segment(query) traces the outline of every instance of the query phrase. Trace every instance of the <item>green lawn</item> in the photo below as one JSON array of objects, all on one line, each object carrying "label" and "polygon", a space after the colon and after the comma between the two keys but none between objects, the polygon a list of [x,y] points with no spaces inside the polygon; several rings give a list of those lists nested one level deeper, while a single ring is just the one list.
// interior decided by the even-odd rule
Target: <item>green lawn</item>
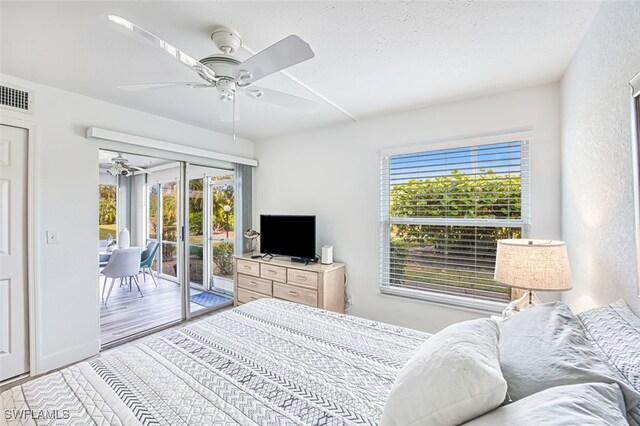
[{"label": "green lawn", "polygon": [[107,238],[107,234],[111,234],[114,240],[117,238],[117,233],[116,224],[112,224],[108,225],[99,225],[99,238],[100,240],[104,240]]},{"label": "green lawn", "polygon": [[433,286],[441,286],[456,287],[467,291],[472,294],[476,291],[488,291],[494,293],[498,297],[506,300],[510,300],[510,289],[507,287],[496,286],[490,290],[485,286],[490,286],[495,285],[493,281],[493,274],[488,272],[465,271],[459,270],[450,270],[425,266],[414,262],[407,262],[406,264],[393,267],[391,268],[392,280],[396,276],[396,283],[402,285],[420,288],[420,287],[429,288]]},{"label": "green lawn", "polygon": [[192,245],[202,245],[203,243],[203,237],[202,235],[196,236],[192,235],[190,236],[189,237],[189,243]]},{"label": "green lawn", "polygon": [[[190,235],[189,238],[189,243],[192,245],[202,245],[203,243],[203,236],[201,235]],[[220,238],[226,238],[227,234],[226,231],[220,231],[214,233],[213,237],[217,239]],[[233,239],[235,234],[233,230],[230,230],[228,235],[229,235],[228,239]]]}]

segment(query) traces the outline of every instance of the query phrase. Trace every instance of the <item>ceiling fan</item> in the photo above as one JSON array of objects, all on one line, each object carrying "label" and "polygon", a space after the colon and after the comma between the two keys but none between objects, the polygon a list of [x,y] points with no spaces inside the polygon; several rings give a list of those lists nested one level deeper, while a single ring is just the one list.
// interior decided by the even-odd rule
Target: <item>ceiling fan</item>
[{"label": "ceiling fan", "polygon": [[153,173],[140,167],[128,165],[128,159],[124,158],[121,153],[117,153],[116,157],[111,158],[112,163],[110,168],[107,171],[110,175],[115,176],[120,175],[126,177],[134,175],[134,173],[138,172],[150,174]]},{"label": "ceiling fan", "polygon": [[222,53],[210,55],[198,61],[144,29],[119,16],[107,15],[108,20],[130,31],[133,36],[146,40],[194,71],[205,82],[179,82],[138,84],[119,86],[123,90],[136,91],[180,86],[191,88],[215,88],[221,101],[220,110],[221,120],[230,122],[239,119],[235,105],[236,95],[240,91],[252,99],[269,103],[297,111],[312,112],[319,106],[314,101],[278,91],[254,86],[254,82],[262,78],[312,58],[316,55],[307,43],[295,35],[291,35],[256,54],[242,62],[232,55],[243,43],[237,32],[227,28],[215,29],[211,36],[214,43]]}]

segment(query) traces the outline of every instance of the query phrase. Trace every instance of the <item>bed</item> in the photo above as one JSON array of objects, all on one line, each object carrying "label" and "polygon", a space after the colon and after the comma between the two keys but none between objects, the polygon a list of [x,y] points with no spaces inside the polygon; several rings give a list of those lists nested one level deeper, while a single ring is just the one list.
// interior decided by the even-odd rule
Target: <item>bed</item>
[{"label": "bed", "polygon": [[[386,398],[397,374],[417,347],[429,336],[425,333],[272,299],[262,299],[219,314],[141,343],[108,352],[96,359],[78,364],[2,393],[3,410],[57,417],[49,421],[39,418],[37,424],[158,425],[215,424],[268,425],[373,425],[378,424]],[[22,421],[12,418],[8,424],[36,424],[32,420]]]},{"label": "bed", "polygon": [[498,424],[640,424],[640,319],[621,301],[577,315],[560,302],[541,305],[500,322],[486,318],[455,324],[432,336],[426,333],[273,299],[262,299],[132,345],[105,352],[98,357],[10,389],[0,395],[2,421],[12,425],[360,425],[449,425],[467,423],[471,426],[492,426]]}]

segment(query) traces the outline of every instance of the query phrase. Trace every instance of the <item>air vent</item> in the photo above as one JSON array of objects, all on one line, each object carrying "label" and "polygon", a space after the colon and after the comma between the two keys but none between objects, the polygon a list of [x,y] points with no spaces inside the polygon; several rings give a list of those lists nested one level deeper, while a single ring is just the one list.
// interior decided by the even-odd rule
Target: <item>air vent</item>
[{"label": "air vent", "polygon": [[32,91],[22,89],[4,84],[0,84],[0,107],[11,110],[29,113],[32,113],[33,93]]}]

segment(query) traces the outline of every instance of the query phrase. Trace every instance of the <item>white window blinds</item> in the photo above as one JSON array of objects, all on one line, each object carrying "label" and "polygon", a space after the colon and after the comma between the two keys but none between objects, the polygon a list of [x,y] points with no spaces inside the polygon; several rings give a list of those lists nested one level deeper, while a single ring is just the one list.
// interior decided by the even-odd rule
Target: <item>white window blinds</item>
[{"label": "white window blinds", "polygon": [[443,294],[478,300],[505,302],[510,300],[510,289],[493,282],[497,239],[526,237],[529,221],[529,158],[527,141],[504,142],[395,155],[383,155],[381,178],[381,289],[408,289],[407,295]]}]

